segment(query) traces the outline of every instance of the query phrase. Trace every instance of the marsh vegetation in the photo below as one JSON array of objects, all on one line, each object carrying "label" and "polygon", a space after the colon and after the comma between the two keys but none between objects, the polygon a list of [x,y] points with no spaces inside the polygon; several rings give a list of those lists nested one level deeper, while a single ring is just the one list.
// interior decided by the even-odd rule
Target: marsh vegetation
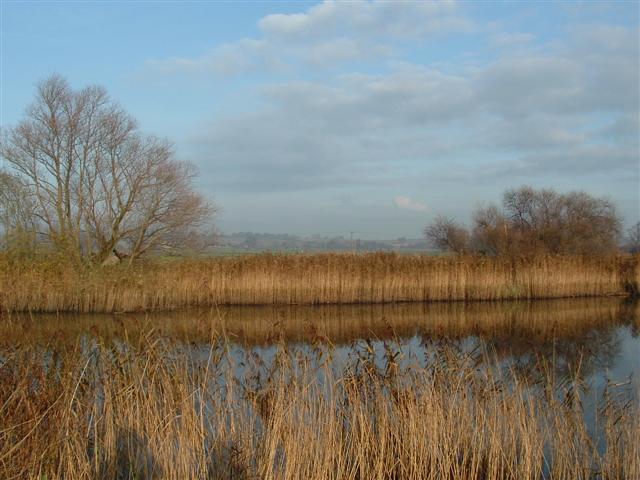
[{"label": "marsh vegetation", "polygon": [[130,266],[118,265],[112,267],[80,269],[63,261],[51,261],[50,257],[27,261],[0,256],[0,307],[5,311],[36,311],[117,312],[163,310],[191,306],[279,304],[380,303],[415,301],[463,301],[625,295],[637,293],[640,277],[640,261],[638,256],[585,257],[575,256],[497,257],[462,256],[440,257],[375,253],[362,255],[344,254],[288,255],[269,254],[224,258],[181,259],[170,261],[151,260]]},{"label": "marsh vegetation", "polygon": [[[230,307],[217,310],[168,312],[155,317],[142,314],[90,316],[11,316],[3,325],[0,368],[0,473],[3,478],[404,478],[496,479],[549,478],[636,478],[640,473],[639,384],[617,374],[638,371],[637,361],[621,368],[620,358],[637,351],[638,305],[614,299],[591,299],[468,305],[460,304],[293,307]],[[30,335],[40,326],[42,335]]]}]

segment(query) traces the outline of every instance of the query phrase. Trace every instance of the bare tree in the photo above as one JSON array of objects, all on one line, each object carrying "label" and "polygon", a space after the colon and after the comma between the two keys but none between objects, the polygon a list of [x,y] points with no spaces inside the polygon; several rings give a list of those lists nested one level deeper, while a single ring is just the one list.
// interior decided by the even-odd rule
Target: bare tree
[{"label": "bare tree", "polygon": [[441,250],[450,251],[461,254],[466,253],[468,249],[469,238],[469,234],[467,230],[452,219],[442,216],[437,216],[431,224],[426,227],[424,231],[425,236],[433,246]]},{"label": "bare tree", "polygon": [[590,255],[591,254],[605,254],[614,252],[618,250],[622,232],[622,222],[617,212],[615,204],[606,198],[596,198],[584,192],[580,191],[563,194],[562,213],[559,229],[562,233],[560,246],[556,250],[567,253]]},{"label": "bare tree", "polygon": [[88,87],[75,92],[61,76],[53,75],[39,84],[35,101],[26,111],[24,119],[4,135],[0,153],[26,188],[34,207],[33,214],[36,221],[43,226],[45,235],[53,245],[79,258],[90,256],[101,262],[117,247],[126,247],[131,260],[158,247],[180,247],[188,232],[198,228],[209,219],[214,209],[193,187],[194,167],[177,160],[169,142],[140,134],[134,120],[108,96],[105,90],[99,87]]},{"label": "bare tree", "polygon": [[[435,247],[460,253],[471,251],[491,255],[526,255],[542,253],[589,255],[603,255],[617,251],[621,234],[621,221],[615,206],[609,199],[595,197],[584,192],[559,193],[550,189],[536,190],[528,185],[515,189],[508,189],[503,196],[502,208],[494,205],[480,207],[474,212],[472,234],[452,220],[441,216],[425,229],[425,235]],[[640,224],[635,227],[635,237],[631,231],[629,237],[634,239],[636,247],[640,241]]]},{"label": "bare tree", "polygon": [[596,198],[584,192],[573,192],[562,194],[550,189],[535,190],[527,185],[516,189],[507,190],[503,197],[503,210],[495,206],[479,209],[474,216],[474,228],[473,243],[476,249],[491,254],[519,254],[542,253],[567,254],[604,254],[616,251],[621,231],[621,222],[614,204],[606,198]]},{"label": "bare tree", "polygon": [[503,203],[505,214],[510,220],[511,226],[524,242],[533,248],[551,253],[590,254],[601,254],[615,251],[621,234],[621,223],[614,204],[606,198],[596,198],[584,192],[572,192],[561,194],[549,189],[535,190],[527,185],[516,189],[509,190],[504,194]]},{"label": "bare tree", "polygon": [[472,237],[470,242],[473,250],[480,253],[491,255],[498,255],[511,254],[516,252],[518,248],[518,240],[508,218],[495,206],[490,205],[483,207],[479,207],[473,215],[473,220],[474,224]]},{"label": "bare tree", "polygon": [[29,244],[35,241],[36,229],[36,225],[34,221],[33,208],[27,187],[20,178],[5,171],[0,171],[0,242],[5,248],[18,243]]},{"label": "bare tree", "polygon": [[628,250],[632,253],[640,253],[640,221],[630,227],[627,231],[627,240],[626,245]]}]

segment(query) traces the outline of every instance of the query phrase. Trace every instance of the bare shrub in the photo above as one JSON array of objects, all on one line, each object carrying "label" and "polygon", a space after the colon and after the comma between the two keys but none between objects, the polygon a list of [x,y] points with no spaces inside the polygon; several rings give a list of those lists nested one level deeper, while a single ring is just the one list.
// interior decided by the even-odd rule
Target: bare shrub
[{"label": "bare shrub", "polygon": [[634,253],[640,253],[640,222],[638,222],[627,230],[626,247],[629,252]]},{"label": "bare shrub", "polygon": [[608,198],[598,198],[581,191],[561,194],[549,189],[536,190],[528,186],[506,191],[503,198],[504,215],[509,219],[511,228],[521,241],[540,251],[557,254],[608,254],[617,250],[621,232],[621,222],[614,205]]},{"label": "bare shrub", "polygon": [[508,190],[503,194],[502,208],[492,205],[480,207],[474,212],[471,239],[463,227],[444,217],[439,217],[425,229],[425,235],[439,248],[463,253],[468,250],[491,255],[543,255],[547,254],[578,255],[608,255],[617,252],[621,234],[621,222],[614,204],[608,198],[598,198],[581,191],[565,193],[559,193],[550,189],[537,190],[529,186]]},{"label": "bare shrub", "polygon": [[469,234],[467,230],[450,218],[442,216],[438,216],[430,225],[425,228],[424,232],[425,236],[433,246],[441,250],[450,251],[461,254],[467,252],[469,241]]}]

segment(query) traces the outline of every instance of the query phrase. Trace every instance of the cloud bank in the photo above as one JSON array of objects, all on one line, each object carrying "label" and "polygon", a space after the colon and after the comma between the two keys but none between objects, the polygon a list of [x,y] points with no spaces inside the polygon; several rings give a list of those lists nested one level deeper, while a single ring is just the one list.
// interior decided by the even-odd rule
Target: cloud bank
[{"label": "cloud bank", "polygon": [[[639,179],[640,145],[638,132],[640,71],[637,23],[624,24],[595,20],[566,22],[551,39],[542,32],[515,28],[501,29],[473,15],[472,9],[450,2],[340,2],[326,1],[300,13],[267,15],[258,22],[261,37],[219,46],[201,57],[150,61],[149,66],[166,73],[198,73],[226,76],[260,73],[261,80],[249,88],[261,101],[253,107],[223,114],[201,125],[191,138],[197,160],[214,190],[247,195],[293,191],[320,192],[331,190],[378,192],[380,204],[399,190],[409,194],[393,198],[395,208],[427,213],[427,206],[411,199],[427,186],[442,199],[482,184],[493,191],[524,183],[575,188],[597,186],[600,191],[615,190],[632,214]],[[437,206],[428,198],[429,206],[435,211]]]}]

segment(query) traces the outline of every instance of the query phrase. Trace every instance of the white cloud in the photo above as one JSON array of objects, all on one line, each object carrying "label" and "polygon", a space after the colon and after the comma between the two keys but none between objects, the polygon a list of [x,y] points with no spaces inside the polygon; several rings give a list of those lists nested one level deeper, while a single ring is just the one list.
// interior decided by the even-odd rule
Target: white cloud
[{"label": "white cloud", "polygon": [[525,46],[530,44],[534,41],[535,37],[532,33],[514,33],[502,32],[495,34],[491,35],[489,39],[492,46],[503,48],[508,47],[514,47]]},{"label": "white cloud", "polygon": [[[427,205],[413,199],[430,192],[424,200],[435,211],[444,197],[472,195],[472,189],[493,188],[496,192],[510,184],[530,183],[577,188],[616,185],[616,178],[638,179],[639,66],[638,27],[603,25],[573,26],[546,44],[543,36],[518,30],[517,22],[508,25],[511,34],[487,27],[474,37],[457,37],[455,44],[467,42],[468,52],[431,36],[445,32],[467,31],[474,26],[453,3],[395,2],[326,2],[294,15],[270,15],[260,20],[261,37],[223,45],[199,59],[175,59],[157,64],[173,71],[203,71],[226,75],[288,69],[289,79],[253,85],[260,97],[259,105],[242,113],[229,113],[208,123],[191,139],[197,146],[194,156],[212,189],[236,195],[261,196],[304,191],[316,196],[322,191],[371,192],[385,208],[427,212]],[[629,193],[628,181],[620,190]],[[393,197],[396,191],[406,195]]]},{"label": "white cloud", "polygon": [[354,39],[343,37],[317,43],[304,50],[304,57],[306,62],[313,65],[324,67],[365,58],[382,58],[391,56],[393,52],[392,48],[382,45],[372,44]]},{"label": "white cloud", "polygon": [[264,40],[246,38],[233,43],[229,43],[220,45],[201,57],[193,58],[183,58],[175,57],[159,60],[147,60],[146,66],[155,71],[164,74],[193,73],[210,73],[220,76],[228,76],[248,73],[258,70],[274,71],[284,69],[286,65],[276,53],[272,45]]},{"label": "white cloud", "polygon": [[460,14],[454,1],[393,2],[387,1],[338,1],[328,0],[310,8],[304,13],[269,15],[260,20],[259,25],[265,35],[273,37],[306,41],[350,31],[355,36],[389,36],[405,38],[426,36],[451,31],[465,31],[472,28],[471,21]]},{"label": "white cloud", "polygon": [[[275,71],[291,73],[289,80],[253,85],[261,97],[260,107],[240,113],[230,113],[203,126],[192,139],[197,146],[194,157],[213,189],[247,195],[299,191],[371,189],[384,199],[399,191],[409,195],[392,198],[395,208],[426,213],[427,205],[413,200],[429,183],[431,191],[454,192],[465,186],[522,183],[537,179],[578,184],[593,178],[638,177],[639,52],[637,27],[604,25],[574,26],[548,44],[531,32],[512,30],[500,33],[488,27],[483,30],[487,43],[476,37],[466,38],[483,46],[469,49],[468,64],[457,63],[454,57],[446,63],[418,63],[441,47],[444,56],[451,48],[447,42],[434,41],[434,34],[470,31],[474,26],[453,2],[325,2],[299,13],[269,15],[260,20],[261,35],[217,47],[201,58],[178,58],[153,63],[154,67],[169,72],[205,72],[223,75]],[[438,202],[429,196],[427,203],[436,210]],[[491,51],[481,51],[488,44]]]},{"label": "white cloud", "polygon": [[396,207],[401,209],[405,209],[420,212],[428,212],[429,210],[427,206],[423,203],[412,200],[410,197],[402,196],[397,196],[393,198],[393,202]]},{"label": "white cloud", "polygon": [[[603,43],[601,51],[589,42],[589,55],[580,55],[585,46],[577,40],[544,52],[538,50],[496,60],[456,74],[419,65],[403,66],[389,72],[373,74],[352,73],[314,81],[292,81],[262,86],[263,108],[250,113],[228,116],[204,127],[196,137],[202,159],[227,182],[224,187],[246,191],[306,190],[349,185],[382,185],[414,191],[420,179],[450,176],[454,163],[467,172],[476,172],[480,177],[512,175],[575,175],[612,174],[628,169],[638,162],[637,120],[639,107],[638,90],[638,57],[633,48],[614,54],[608,50],[617,40]],[[628,38],[616,29],[615,38]]]},{"label": "white cloud", "polygon": [[193,58],[174,58],[147,60],[147,67],[157,72],[167,74],[207,72],[222,76],[247,73],[259,70],[281,69],[286,65],[300,64],[304,66],[325,67],[363,60],[390,57],[394,51],[392,44],[397,39],[413,39],[471,30],[473,26],[470,20],[461,14],[453,1],[428,2],[350,1],[339,1],[328,0],[310,8],[304,13],[267,15],[258,22],[263,35],[259,38],[248,38],[216,47],[202,56]]}]

